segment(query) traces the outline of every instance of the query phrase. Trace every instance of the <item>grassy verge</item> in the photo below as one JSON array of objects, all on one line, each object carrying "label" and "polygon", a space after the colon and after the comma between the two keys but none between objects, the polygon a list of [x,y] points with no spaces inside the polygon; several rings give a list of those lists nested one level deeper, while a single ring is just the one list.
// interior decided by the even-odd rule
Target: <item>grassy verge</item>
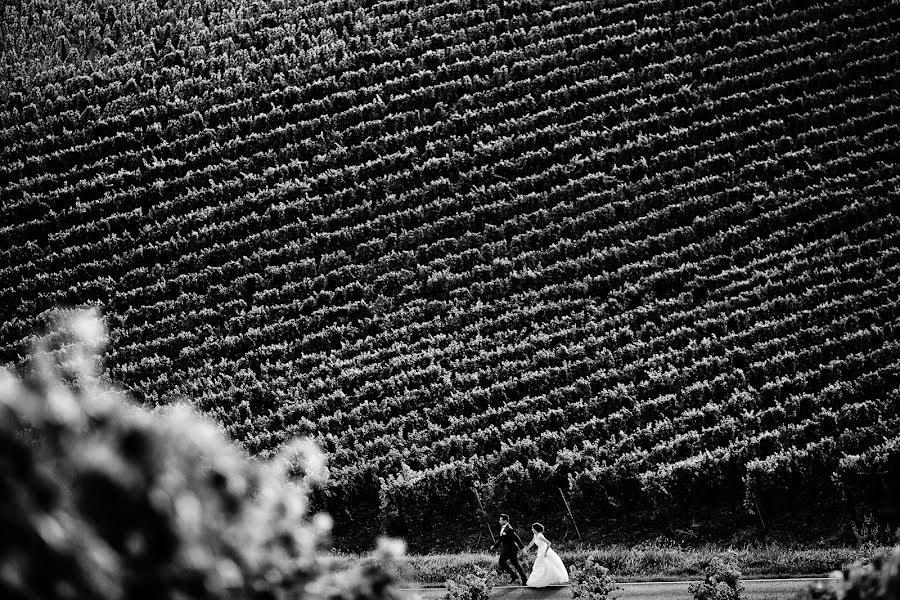
[{"label": "grassy verge", "polygon": [[[854,562],[890,552],[890,547],[866,546],[855,548],[799,549],[773,545],[760,547],[726,548],[711,546],[696,548],[684,548],[673,546],[642,545],[633,547],[618,546],[592,549],[566,550],[559,552],[566,565],[582,563],[589,556],[598,557],[601,563],[608,567],[619,582],[695,579],[701,574],[705,563],[714,556],[728,553],[735,557],[744,578],[797,577],[823,576]],[[495,568],[497,556],[486,553],[459,553],[450,554],[411,555],[399,567],[399,576],[406,581],[428,584],[441,584],[446,580],[469,572],[476,566]],[[370,558],[344,554],[333,554],[332,568],[343,569],[369,562]],[[527,571],[533,559],[533,553],[521,560]]]}]

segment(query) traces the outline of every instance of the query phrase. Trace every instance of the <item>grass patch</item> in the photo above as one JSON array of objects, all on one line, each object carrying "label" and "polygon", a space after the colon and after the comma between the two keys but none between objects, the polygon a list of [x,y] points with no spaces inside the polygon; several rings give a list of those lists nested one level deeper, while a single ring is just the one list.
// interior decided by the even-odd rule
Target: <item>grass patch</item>
[{"label": "grass patch", "polygon": [[[800,549],[774,545],[740,548],[726,548],[712,545],[695,548],[687,548],[671,545],[642,544],[634,547],[618,546],[561,550],[560,555],[566,565],[582,564],[589,557],[596,557],[619,582],[654,581],[674,581],[698,579],[702,576],[704,566],[714,556],[730,553],[745,579],[785,577],[819,577],[860,560],[890,553],[891,547],[867,546],[852,548]],[[405,581],[428,585],[441,584],[448,579],[469,573],[476,567],[495,569],[498,555],[481,552],[467,553],[415,555],[408,556],[398,568],[398,575]],[[332,568],[342,570],[358,564],[367,564],[372,558],[349,554],[333,553],[330,558]],[[522,559],[523,567],[528,570],[534,557],[533,553]]]}]

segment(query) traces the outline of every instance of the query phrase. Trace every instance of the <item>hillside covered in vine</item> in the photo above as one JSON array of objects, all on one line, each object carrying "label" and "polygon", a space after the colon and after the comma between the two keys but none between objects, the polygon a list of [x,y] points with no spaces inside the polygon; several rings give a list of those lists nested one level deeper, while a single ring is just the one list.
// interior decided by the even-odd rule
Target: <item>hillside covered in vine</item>
[{"label": "hillside covered in vine", "polygon": [[896,0],[818,2],[651,0],[615,1],[351,0],[26,0],[4,6],[0,28],[0,362],[20,366],[55,306],[100,307],[111,335],[103,361],[108,374],[151,407],[186,397],[254,455],[269,456],[295,436],[313,436],[330,456],[330,481],[317,498],[349,532],[364,526],[410,536],[437,517],[477,528],[475,489],[488,508],[522,515],[560,515],[561,491],[589,530],[591,523],[654,514],[667,523],[730,506],[767,518],[790,513],[803,498],[866,506],[896,524],[900,418],[900,6]]}]

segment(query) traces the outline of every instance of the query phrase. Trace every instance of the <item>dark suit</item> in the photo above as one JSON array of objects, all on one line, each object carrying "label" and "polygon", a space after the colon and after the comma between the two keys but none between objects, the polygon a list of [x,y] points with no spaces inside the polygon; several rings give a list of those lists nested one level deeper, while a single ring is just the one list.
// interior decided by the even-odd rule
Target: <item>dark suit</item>
[{"label": "dark suit", "polygon": [[518,551],[522,548],[524,548],[524,544],[511,525],[508,524],[501,528],[499,539],[493,544],[492,549],[500,545],[501,549],[498,566],[498,571],[508,573],[515,581],[516,575],[521,579],[522,585],[526,585],[526,576],[518,560]]}]

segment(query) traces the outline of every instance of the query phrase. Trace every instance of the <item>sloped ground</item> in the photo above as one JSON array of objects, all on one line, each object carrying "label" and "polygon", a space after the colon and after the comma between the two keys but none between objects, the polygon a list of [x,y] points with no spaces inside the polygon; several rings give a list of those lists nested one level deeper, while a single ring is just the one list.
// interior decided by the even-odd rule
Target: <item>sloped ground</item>
[{"label": "sloped ground", "polygon": [[545,515],[563,488],[581,515],[627,514],[633,507],[683,515],[725,502],[772,514],[786,510],[780,499],[803,492],[878,506],[893,490],[898,452],[898,166],[898,21],[895,1],[821,3],[799,9],[791,2],[419,2],[71,2],[31,0],[4,11],[0,131],[0,361],[19,362],[53,306],[88,303],[103,307],[113,336],[105,361],[111,374],[152,405],[187,395],[254,453],[266,455],[291,436],[312,433],[331,454],[332,482],[322,499],[345,523],[377,522],[411,537],[432,516],[472,515],[476,483],[489,506]]}]

